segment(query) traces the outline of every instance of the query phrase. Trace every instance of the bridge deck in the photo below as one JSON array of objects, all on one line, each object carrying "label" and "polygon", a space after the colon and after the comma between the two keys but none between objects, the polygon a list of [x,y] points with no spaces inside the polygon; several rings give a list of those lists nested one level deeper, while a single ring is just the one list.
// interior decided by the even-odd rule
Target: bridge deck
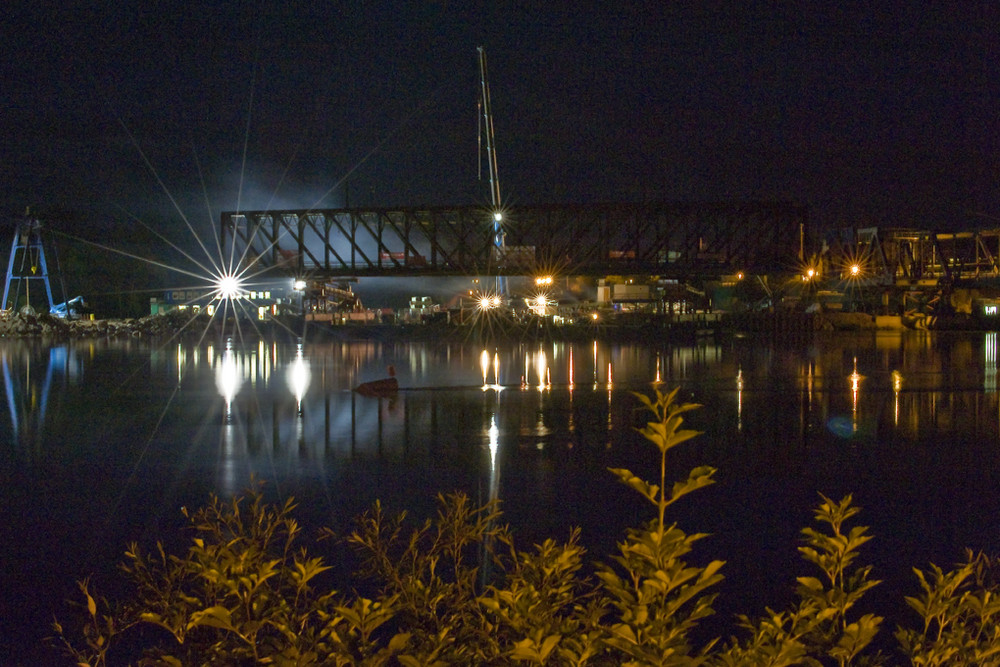
[{"label": "bridge deck", "polygon": [[721,275],[738,271],[761,273],[796,270],[800,266],[807,221],[807,207],[789,203],[703,203],[653,202],[509,207],[503,213],[504,248],[494,246],[492,212],[482,207],[448,207],[246,211],[222,213],[220,233],[224,246],[233,243],[236,251],[265,268],[320,277],[366,276],[531,275],[555,273],[580,275],[647,274],[686,279]]}]

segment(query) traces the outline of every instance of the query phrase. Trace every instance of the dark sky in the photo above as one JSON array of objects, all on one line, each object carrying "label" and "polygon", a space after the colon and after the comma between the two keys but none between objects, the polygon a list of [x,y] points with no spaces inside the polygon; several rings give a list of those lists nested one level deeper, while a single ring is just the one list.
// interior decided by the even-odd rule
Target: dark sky
[{"label": "dark sky", "polygon": [[[478,180],[477,103],[479,80],[476,46],[484,45],[488,58],[503,199],[512,204],[638,200],[789,200],[810,204],[812,219],[821,225],[884,225],[929,228],[1000,226],[1000,45],[1000,10],[995,2],[507,2],[163,1],[51,3],[15,0],[5,2],[0,65],[0,214],[15,215],[29,205],[99,217],[175,217],[167,192],[194,218],[216,221],[218,210],[379,205],[453,205],[485,202],[489,189]],[[202,182],[213,211],[207,215]]]}]

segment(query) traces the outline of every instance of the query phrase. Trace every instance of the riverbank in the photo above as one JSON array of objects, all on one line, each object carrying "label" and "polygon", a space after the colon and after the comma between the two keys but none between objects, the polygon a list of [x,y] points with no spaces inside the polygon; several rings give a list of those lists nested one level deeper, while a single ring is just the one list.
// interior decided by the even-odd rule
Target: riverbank
[{"label": "riverbank", "polygon": [[[161,315],[153,315],[141,318],[113,319],[63,319],[47,314],[32,314],[18,313],[0,319],[0,337],[19,338],[41,337],[59,339],[80,338],[134,337],[151,336],[176,335],[189,329],[193,332],[191,316],[178,311]],[[207,317],[203,319],[206,325],[210,322]]]},{"label": "riverbank", "polygon": [[766,335],[809,335],[826,332],[855,332],[908,329],[899,316],[875,316],[863,313],[835,312],[728,313],[709,318],[672,319],[659,316],[607,319],[599,322],[556,325],[547,320],[494,320],[469,324],[432,323],[346,324],[306,321],[302,317],[287,316],[266,321],[241,321],[239,327],[231,321],[224,323],[203,313],[192,318],[190,311],[172,311],[140,318],[65,320],[46,314],[15,314],[0,320],[0,338],[46,338],[50,339],[196,337],[236,336],[245,339],[285,340],[298,339],[310,341],[335,339],[400,340],[450,340],[517,341],[543,339],[574,340],[650,340],[663,339],[686,342],[735,333]]}]

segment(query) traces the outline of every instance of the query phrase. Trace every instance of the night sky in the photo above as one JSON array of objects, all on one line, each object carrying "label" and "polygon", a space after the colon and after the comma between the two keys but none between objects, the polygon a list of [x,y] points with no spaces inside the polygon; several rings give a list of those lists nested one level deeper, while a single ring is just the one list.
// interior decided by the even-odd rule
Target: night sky
[{"label": "night sky", "polygon": [[466,205],[488,201],[488,186],[479,179],[477,46],[484,46],[488,57],[502,195],[507,204],[655,200],[786,200],[808,204],[817,226],[880,225],[942,230],[1000,226],[1000,46],[1000,5],[992,2],[503,2],[164,1],[51,3],[8,0],[4,9],[0,69],[0,216],[15,216],[26,208],[73,212],[82,220],[126,220],[131,216],[169,226],[177,217],[170,196],[192,220],[215,224],[219,210],[356,206]]}]

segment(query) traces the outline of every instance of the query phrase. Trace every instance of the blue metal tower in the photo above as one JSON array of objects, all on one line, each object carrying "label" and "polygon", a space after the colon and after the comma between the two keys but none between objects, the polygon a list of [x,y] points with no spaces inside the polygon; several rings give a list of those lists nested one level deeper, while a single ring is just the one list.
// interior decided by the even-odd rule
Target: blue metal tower
[{"label": "blue metal tower", "polygon": [[[53,297],[41,234],[42,225],[39,220],[28,217],[18,221],[11,248],[3,295],[3,300],[0,306],[3,310],[17,308],[21,295],[21,288],[24,287],[24,306],[31,306],[32,284],[43,288],[47,301],[44,312],[49,312],[55,304]],[[15,282],[15,292],[11,295],[11,284]]]}]

